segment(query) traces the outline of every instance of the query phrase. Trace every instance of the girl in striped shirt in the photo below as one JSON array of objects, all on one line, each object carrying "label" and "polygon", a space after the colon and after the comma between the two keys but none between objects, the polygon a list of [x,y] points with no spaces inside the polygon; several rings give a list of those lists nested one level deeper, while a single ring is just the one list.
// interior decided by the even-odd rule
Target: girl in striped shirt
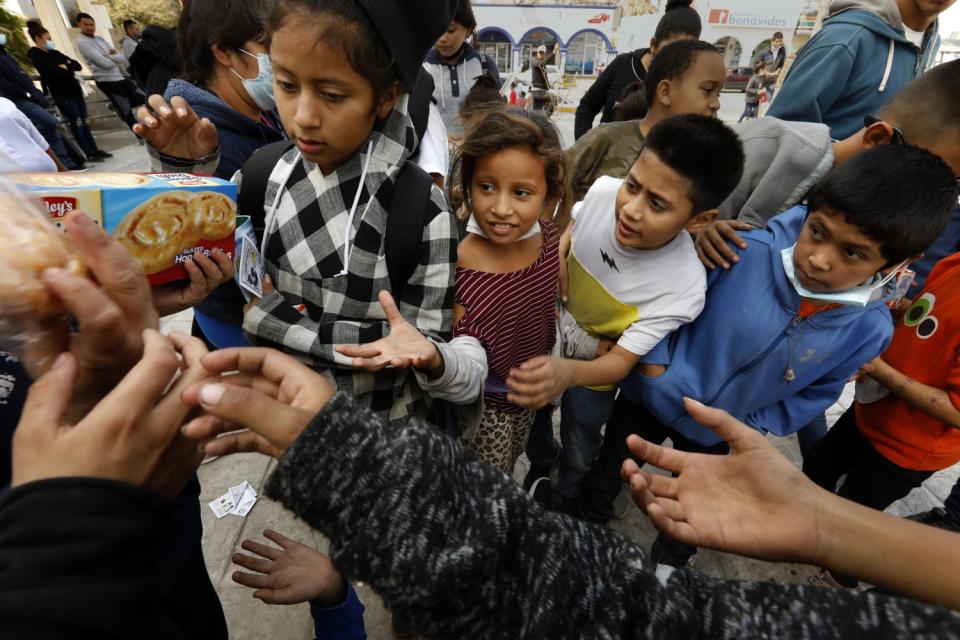
[{"label": "girl in striped shirt", "polygon": [[505,380],[510,370],[534,356],[550,354],[556,340],[556,294],[560,266],[558,244],[562,224],[568,217],[571,203],[567,171],[559,135],[548,119],[538,112],[510,109],[494,112],[470,129],[454,160],[454,183],[460,187],[470,214],[466,236],[459,245],[456,278],[454,341],[439,345],[424,338],[389,308],[393,305],[386,294],[380,296],[392,321],[390,336],[367,346],[339,348],[340,352],[357,358],[353,364],[364,367],[413,366],[419,383],[429,394],[458,404],[458,425],[466,445],[481,459],[512,475],[516,460],[524,450],[535,413],[507,400]]}]

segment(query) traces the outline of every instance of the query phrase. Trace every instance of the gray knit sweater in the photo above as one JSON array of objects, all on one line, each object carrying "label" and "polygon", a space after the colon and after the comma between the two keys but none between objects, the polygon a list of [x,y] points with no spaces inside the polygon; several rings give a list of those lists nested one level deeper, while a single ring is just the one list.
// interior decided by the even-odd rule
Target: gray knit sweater
[{"label": "gray knit sweater", "polygon": [[579,638],[731,638],[840,638],[960,638],[960,616],[943,609],[892,597],[776,583],[715,580],[685,569],[657,579],[639,546],[619,533],[540,509],[502,472],[474,460],[455,442],[420,422],[401,428],[388,428],[343,393],[337,394],[282,459],[266,491],[332,540],[333,561],[352,579],[368,581],[394,610],[405,613],[428,638],[540,639]]}]

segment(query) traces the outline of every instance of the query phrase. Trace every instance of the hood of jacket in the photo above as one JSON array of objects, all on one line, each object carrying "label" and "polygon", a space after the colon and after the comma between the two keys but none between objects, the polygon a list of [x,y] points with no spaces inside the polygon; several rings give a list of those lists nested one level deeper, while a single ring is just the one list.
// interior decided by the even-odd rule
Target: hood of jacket
[{"label": "hood of jacket", "polygon": [[625,397],[646,407],[661,423],[708,447],[721,441],[714,433],[694,421],[683,408],[684,395],[722,409],[759,430],[786,436],[799,430],[836,400],[850,376],[864,363],[884,351],[894,328],[884,301],[874,301],[865,307],[843,306],[802,318],[797,315],[801,300],[784,270],[781,251],[795,244],[807,215],[805,207],[796,207],[770,220],[769,229],[743,233],[749,248],[737,251],[741,260],[729,270],[716,269],[708,274],[708,293],[704,311],[694,322],[680,328],[644,358],[645,362],[670,365],[664,375],[655,379],[634,372],[620,384]]},{"label": "hood of jacket", "polygon": [[896,30],[903,30],[903,25],[899,9],[896,0],[834,0],[830,5],[828,18],[832,18],[844,12],[855,10],[866,12],[878,18],[884,23]]},{"label": "hood of jacket", "polygon": [[742,178],[732,193],[719,207],[721,218],[742,220],[759,229],[765,228],[770,218],[796,205],[833,165],[835,159],[829,127],[819,123],[786,121],[770,116],[731,125],[743,144],[745,160]]},{"label": "hood of jacket", "polygon": [[[831,5],[828,20],[833,23],[844,23],[864,27],[885,38],[904,43],[909,43],[905,35],[903,22],[895,0],[834,0]],[[926,30],[926,35],[921,55],[926,58],[931,48],[931,43],[938,39],[938,18]]]}]

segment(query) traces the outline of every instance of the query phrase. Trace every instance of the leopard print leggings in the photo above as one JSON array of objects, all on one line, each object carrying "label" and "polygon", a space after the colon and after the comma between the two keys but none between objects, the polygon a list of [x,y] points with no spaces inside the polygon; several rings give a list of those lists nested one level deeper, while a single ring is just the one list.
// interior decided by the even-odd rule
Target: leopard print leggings
[{"label": "leopard print leggings", "polygon": [[465,445],[479,459],[504,471],[507,475],[512,477],[517,459],[524,453],[531,428],[534,420],[535,412],[527,410],[519,413],[507,413],[491,407],[484,407],[481,422],[473,440]]}]

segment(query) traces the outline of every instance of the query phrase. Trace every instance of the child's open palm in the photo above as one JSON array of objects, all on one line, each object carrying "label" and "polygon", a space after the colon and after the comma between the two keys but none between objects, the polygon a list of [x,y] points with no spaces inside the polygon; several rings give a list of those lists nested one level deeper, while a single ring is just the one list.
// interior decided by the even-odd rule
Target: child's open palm
[{"label": "child's open palm", "polygon": [[377,341],[363,345],[341,345],[335,348],[340,354],[353,358],[353,366],[370,371],[378,371],[388,366],[399,368],[426,368],[438,354],[437,347],[402,316],[391,294],[382,290],[379,295],[379,302],[384,310],[389,327],[389,335]]},{"label": "child's open palm", "polygon": [[327,556],[307,546],[269,529],[262,533],[281,548],[264,545],[248,539],[241,544],[242,549],[257,555],[234,554],[233,562],[255,573],[233,572],[232,579],[239,584],[256,589],[253,596],[268,604],[290,605],[313,601],[322,606],[329,607],[337,604],[345,598],[346,585],[341,574],[335,569]]},{"label": "child's open palm", "polygon": [[136,114],[138,122],[133,128],[134,133],[142,138],[151,146],[160,152],[173,157],[197,160],[207,157],[218,149],[218,137],[215,125],[206,118],[199,118],[186,101],[180,96],[173,96],[168,104],[160,95],[154,94],[149,97],[148,104],[150,108],[140,107]]}]

